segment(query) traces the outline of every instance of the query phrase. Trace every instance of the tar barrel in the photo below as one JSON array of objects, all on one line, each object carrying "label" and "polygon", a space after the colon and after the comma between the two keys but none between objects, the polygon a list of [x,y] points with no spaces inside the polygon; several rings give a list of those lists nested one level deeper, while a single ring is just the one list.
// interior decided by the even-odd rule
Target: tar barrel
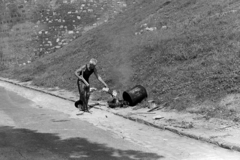
[{"label": "tar barrel", "polygon": [[148,96],[147,93],[146,89],[142,86],[140,85],[136,85],[136,86],[126,91],[124,91],[122,96],[124,101],[127,101],[128,102],[130,106],[134,106],[138,103],[139,103]]}]

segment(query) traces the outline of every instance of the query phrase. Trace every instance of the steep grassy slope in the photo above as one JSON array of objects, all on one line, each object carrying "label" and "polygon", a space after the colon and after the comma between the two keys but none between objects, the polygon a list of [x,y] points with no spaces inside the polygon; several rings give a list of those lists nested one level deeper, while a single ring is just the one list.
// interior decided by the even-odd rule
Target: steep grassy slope
[{"label": "steep grassy slope", "polygon": [[124,1],[116,0],[93,0],[89,1],[81,0],[73,0],[69,1],[65,0],[49,0],[39,1],[31,0],[27,1],[21,0],[13,0],[11,1],[0,1],[0,55],[2,55],[1,62],[4,62],[5,66],[9,67],[15,65],[20,65],[28,63],[47,54],[50,54],[65,46],[75,39],[79,37],[88,30],[106,22],[124,9],[127,5]]},{"label": "steep grassy slope", "polygon": [[[34,84],[52,87],[57,86],[76,91],[76,79],[73,74],[75,69],[84,64],[92,57],[99,59],[99,72],[110,86],[122,91],[135,85],[140,84],[146,87],[151,98],[155,99],[159,103],[166,103],[169,109],[186,110],[190,110],[196,106],[203,103],[211,103],[211,107],[193,111],[209,115],[237,120],[238,111],[219,105],[218,101],[228,94],[239,93],[240,89],[239,72],[240,61],[239,46],[240,35],[239,33],[240,3],[236,0],[174,0],[170,1],[162,0],[137,0],[123,12],[107,23],[103,24],[96,28],[89,31],[60,50],[48,56],[43,57],[34,63],[24,67],[16,69],[10,72],[15,78],[19,78],[23,80],[32,80]],[[91,80],[94,86],[100,87],[93,78]]]}]

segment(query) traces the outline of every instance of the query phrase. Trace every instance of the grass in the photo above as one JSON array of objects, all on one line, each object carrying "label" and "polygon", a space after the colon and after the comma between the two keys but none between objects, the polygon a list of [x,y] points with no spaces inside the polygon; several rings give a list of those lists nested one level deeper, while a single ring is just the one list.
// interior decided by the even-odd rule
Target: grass
[{"label": "grass", "polygon": [[[36,85],[50,87],[58,87],[77,92],[76,83],[76,78],[74,74],[75,69],[86,63],[92,57],[97,58],[99,62],[98,69],[104,80],[113,88],[121,92],[138,84],[143,85],[147,90],[151,99],[153,99],[158,103],[168,103],[168,109],[172,109],[180,111],[188,111],[194,113],[203,114],[207,117],[214,117],[233,120],[237,122],[239,119],[239,111],[220,105],[220,101],[228,95],[240,93],[240,83],[239,79],[240,69],[240,57],[239,46],[240,34],[238,26],[240,13],[235,7],[239,5],[237,0],[224,1],[210,0],[193,1],[191,0],[156,1],[152,0],[138,0],[135,4],[131,4],[125,11],[109,21],[109,22],[89,31],[68,45],[52,54],[44,56],[32,64],[24,67],[5,71],[5,75],[24,80],[31,80]],[[144,31],[139,35],[134,34],[145,28],[141,27],[145,23],[150,27],[156,26],[157,30],[150,32]],[[102,86],[92,76],[90,80],[93,86],[100,88]],[[211,105],[204,105],[209,101]],[[161,28],[166,25],[168,28]]]}]

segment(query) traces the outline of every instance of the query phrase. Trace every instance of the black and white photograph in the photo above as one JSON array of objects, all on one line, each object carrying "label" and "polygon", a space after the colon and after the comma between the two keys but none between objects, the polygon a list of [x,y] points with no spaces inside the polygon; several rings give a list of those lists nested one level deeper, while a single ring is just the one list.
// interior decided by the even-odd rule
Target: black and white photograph
[{"label": "black and white photograph", "polygon": [[0,0],[0,160],[240,160],[240,0],[235,0]]}]

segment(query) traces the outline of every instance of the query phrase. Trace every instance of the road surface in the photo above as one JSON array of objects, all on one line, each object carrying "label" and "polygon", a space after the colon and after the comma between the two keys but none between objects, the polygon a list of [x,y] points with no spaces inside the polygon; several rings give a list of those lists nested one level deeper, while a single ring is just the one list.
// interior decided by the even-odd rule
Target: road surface
[{"label": "road surface", "polygon": [[[24,98],[17,94],[0,87],[0,160],[64,160],[71,159],[108,160],[121,159],[126,160],[130,159],[153,160],[157,159],[166,160],[240,160],[240,153],[220,148],[216,146],[191,139],[185,137],[181,137],[168,131],[163,131],[127,120],[110,114],[95,110],[96,114],[90,114],[82,116],[78,115],[74,117],[63,112],[62,108],[67,107],[73,109],[72,106],[67,106],[62,103],[58,106],[50,107],[46,107],[44,102],[49,100],[52,97],[42,95],[38,103]],[[53,97],[51,105],[56,105]],[[61,107],[58,112],[57,107]],[[73,114],[76,115],[77,111]]]}]

